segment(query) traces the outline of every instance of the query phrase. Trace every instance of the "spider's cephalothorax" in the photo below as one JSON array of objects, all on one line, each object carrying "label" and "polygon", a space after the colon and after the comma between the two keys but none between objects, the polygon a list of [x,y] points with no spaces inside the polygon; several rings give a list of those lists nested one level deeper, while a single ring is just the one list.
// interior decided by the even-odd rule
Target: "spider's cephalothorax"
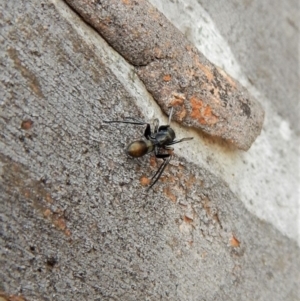
[{"label": "spider's cephalothorax", "polygon": [[175,140],[176,136],[174,130],[170,126],[171,119],[172,117],[173,109],[172,107],[169,116],[169,121],[167,125],[163,125],[159,126],[158,118],[154,120],[154,129],[152,133],[150,125],[151,124],[131,118],[129,118],[133,121],[103,121],[106,123],[124,123],[140,125],[146,125],[146,128],[144,134],[145,139],[141,140],[135,141],[129,144],[126,151],[129,156],[134,157],[141,157],[148,153],[154,151],[156,157],[163,159],[163,162],[154,175],[151,180],[152,182],[148,189],[150,189],[157,182],[167,165],[171,159],[171,155],[167,152],[161,152],[163,151],[172,150],[171,145],[185,141],[193,139],[193,137],[184,138],[179,140]]}]

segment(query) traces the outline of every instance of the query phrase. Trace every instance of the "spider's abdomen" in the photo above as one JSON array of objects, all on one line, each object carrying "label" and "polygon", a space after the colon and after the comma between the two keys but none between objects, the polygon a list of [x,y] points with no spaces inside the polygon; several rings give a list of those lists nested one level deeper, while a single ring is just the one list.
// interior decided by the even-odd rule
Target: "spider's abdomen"
[{"label": "spider's abdomen", "polygon": [[129,144],[126,151],[128,155],[129,155],[132,157],[141,157],[150,152],[153,150],[153,145],[151,141],[138,140],[140,141],[135,141]]}]

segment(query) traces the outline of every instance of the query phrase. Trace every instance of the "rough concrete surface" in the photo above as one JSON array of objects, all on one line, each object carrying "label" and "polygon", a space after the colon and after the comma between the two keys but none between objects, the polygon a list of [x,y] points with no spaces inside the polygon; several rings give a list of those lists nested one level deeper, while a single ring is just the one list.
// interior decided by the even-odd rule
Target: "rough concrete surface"
[{"label": "rough concrete surface", "polygon": [[[64,3],[58,0],[40,2],[41,1],[0,1],[1,21],[0,90],[1,112],[0,122],[1,132],[0,147],[1,151],[0,240],[1,253],[0,290],[14,297],[19,295],[28,300],[297,300],[300,295],[298,286],[299,277],[300,252],[295,240],[284,235],[271,224],[258,218],[247,209],[238,194],[233,193],[230,187],[231,178],[221,176],[218,160],[208,156],[203,161],[193,162],[180,156],[189,145],[182,145],[175,150],[175,157],[159,182],[147,193],[144,186],[146,179],[155,172],[158,164],[151,155],[137,161],[127,158],[123,151],[127,144],[142,135],[143,127],[102,124],[102,120],[132,116],[142,119],[152,115],[160,117],[157,108],[128,64],[116,53]],[[221,158],[229,157],[239,160],[234,150],[217,146]],[[215,142],[194,132],[196,144],[201,140],[206,147],[214,148]],[[183,137],[180,127],[174,124],[178,138]],[[255,143],[266,143],[266,138]],[[282,186],[287,179],[282,176]]]},{"label": "rough concrete surface", "polygon": [[[300,141],[295,120],[299,120],[299,111],[297,107],[299,103],[299,65],[298,48],[295,42],[299,40],[299,25],[300,19],[296,17],[300,7],[292,1],[289,6],[282,3],[275,5],[269,4],[268,14],[265,8],[266,2],[254,1],[243,1],[234,7],[235,2],[230,2],[231,12],[219,2],[204,2],[202,7],[197,0],[181,1],[150,1],[157,6],[212,62],[226,70],[229,74],[240,81],[263,105],[266,111],[264,126],[261,134],[250,150],[245,153],[220,150],[216,145],[200,142],[196,152],[182,150],[181,154],[191,161],[198,162],[210,168],[227,182],[230,188],[244,203],[249,211],[261,218],[271,223],[284,234],[300,243],[300,186]],[[252,72],[263,68],[267,68],[272,77],[268,76],[261,72]],[[288,91],[285,96],[276,92],[279,87]],[[248,76],[251,72],[255,78],[255,83],[260,83],[257,87],[252,84],[253,80]],[[282,109],[282,104],[290,108],[287,116]],[[261,81],[265,83],[264,89],[261,89]],[[240,31],[239,36],[235,37],[236,30]],[[284,76],[284,81],[289,84],[281,85]],[[255,53],[259,54],[260,60],[256,58]],[[233,29],[224,32],[224,28]],[[261,22],[265,22],[265,26],[261,26]],[[266,56],[269,61],[265,64]]]},{"label": "rough concrete surface", "polygon": [[264,118],[264,111],[260,104],[243,86],[228,75],[221,69],[215,66],[192,44],[184,36],[167,18],[146,0],[134,1],[128,1],[110,0],[98,2],[90,0],[65,0],[71,7],[83,17],[85,21],[98,31],[101,36],[119,53],[135,67],[136,72],[149,92],[167,114],[171,105],[174,109],[174,119],[184,125],[197,128],[212,136],[221,138],[241,149],[248,150],[261,132]]},{"label": "rough concrete surface", "polygon": [[300,10],[300,4],[298,0],[280,1],[275,2],[271,0],[261,1],[257,0],[247,1],[231,1],[225,5],[220,1],[198,0],[198,1],[213,19],[221,34],[226,37],[232,51],[250,82],[266,96],[271,103],[276,107],[276,111],[285,119],[289,122],[291,128],[298,136],[300,133],[300,125],[299,120],[300,104],[299,97],[300,93],[299,50]]}]

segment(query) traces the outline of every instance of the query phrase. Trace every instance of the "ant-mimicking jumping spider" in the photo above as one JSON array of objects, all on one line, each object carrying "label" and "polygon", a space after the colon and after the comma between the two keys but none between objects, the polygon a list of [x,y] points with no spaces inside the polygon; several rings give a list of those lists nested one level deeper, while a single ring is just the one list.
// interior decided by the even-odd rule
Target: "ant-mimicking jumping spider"
[{"label": "ant-mimicking jumping spider", "polygon": [[160,166],[157,171],[151,179],[152,182],[148,189],[151,189],[158,180],[171,159],[172,155],[168,153],[161,153],[161,150],[174,150],[170,146],[181,142],[193,139],[193,137],[183,138],[179,140],[175,140],[176,136],[174,130],[170,127],[171,117],[172,119],[173,108],[171,108],[168,124],[159,126],[158,118],[154,120],[154,130],[155,131],[151,132],[151,128],[149,123],[141,121],[130,117],[134,121],[102,121],[108,123],[123,123],[139,125],[147,125],[144,134],[145,140],[140,140],[134,141],[127,146],[126,153],[130,156],[135,158],[144,156],[144,155],[154,151],[156,158],[163,159],[163,163]]}]

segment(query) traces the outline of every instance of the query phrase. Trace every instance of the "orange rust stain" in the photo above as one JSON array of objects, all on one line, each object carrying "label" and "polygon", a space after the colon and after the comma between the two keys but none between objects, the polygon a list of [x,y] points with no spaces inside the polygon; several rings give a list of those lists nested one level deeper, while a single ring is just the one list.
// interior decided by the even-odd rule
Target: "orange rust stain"
[{"label": "orange rust stain", "polygon": [[188,223],[192,223],[193,221],[193,219],[185,215],[184,218],[184,222]]},{"label": "orange rust stain", "polygon": [[163,76],[163,80],[166,82],[169,82],[172,78],[170,74],[165,75]]},{"label": "orange rust stain", "polygon": [[0,301],[26,301],[26,299],[21,295],[9,295],[2,291],[0,291]]},{"label": "orange rust stain", "polygon": [[46,217],[46,218],[50,216],[52,213],[53,212],[49,209],[46,209],[43,213],[44,217]]},{"label": "orange rust stain", "polygon": [[25,130],[28,130],[32,128],[33,122],[32,120],[28,119],[27,120],[23,120],[21,124],[21,128]]},{"label": "orange rust stain", "polygon": [[163,190],[165,194],[171,201],[175,203],[177,199],[176,197],[171,191],[170,187],[168,187]]},{"label": "orange rust stain", "polygon": [[188,189],[189,188],[194,184],[196,180],[195,175],[194,177],[193,175],[189,177],[187,181],[186,179],[185,185]]},{"label": "orange rust stain", "polygon": [[204,73],[208,80],[208,81],[212,81],[214,78],[214,77],[213,73],[209,67],[210,66],[203,65],[200,61],[199,63],[199,58],[196,56],[194,59],[195,63],[200,70]]},{"label": "orange rust stain", "polygon": [[142,186],[146,186],[149,185],[151,180],[148,178],[144,176],[143,175],[140,179],[140,182]]},{"label": "orange rust stain", "polygon": [[230,241],[230,245],[233,247],[239,247],[240,245],[240,241],[233,235]]},{"label": "orange rust stain", "polygon": [[71,237],[71,231],[67,228],[65,219],[61,216],[63,213],[64,212],[60,209],[59,209],[55,212],[53,212],[48,208],[43,211],[43,215],[45,218],[49,218],[53,225],[59,230],[63,231],[64,234],[69,237],[70,235]]},{"label": "orange rust stain", "polygon": [[209,125],[213,125],[218,122],[219,118],[213,113],[211,107],[208,105],[204,105],[202,100],[201,100],[196,97],[191,97],[190,102],[192,109],[191,115],[190,113],[191,118],[196,119],[200,124]]},{"label": "orange rust stain", "polygon": [[183,98],[180,98],[174,97],[169,103],[170,106],[178,106],[183,104]]},{"label": "orange rust stain", "polygon": [[31,193],[29,189],[24,189],[23,192],[24,197],[26,198],[30,198],[31,197]]},{"label": "orange rust stain", "polygon": [[182,164],[180,163],[178,167],[176,168],[180,171],[186,170],[186,167]]},{"label": "orange rust stain", "polygon": [[131,4],[131,1],[129,0],[122,0],[123,4],[127,5]]},{"label": "orange rust stain", "polygon": [[223,77],[230,85],[232,88],[236,89],[236,84],[235,80],[228,75],[224,70],[218,67],[217,68],[217,69],[219,72]]},{"label": "orange rust stain", "polygon": [[179,112],[179,113],[176,114],[178,120],[181,121],[186,117],[187,113],[186,109],[183,107],[182,108]]},{"label": "orange rust stain", "polygon": [[154,6],[150,6],[152,7],[149,7],[147,15],[151,16],[152,18],[156,20],[160,19],[160,13]]},{"label": "orange rust stain", "polygon": [[154,50],[154,54],[156,58],[162,58],[163,54],[161,49],[159,47],[155,47]]},{"label": "orange rust stain", "polygon": [[169,182],[169,178],[168,177],[163,175],[163,176],[160,177],[159,181],[164,182],[162,183],[166,183]]},{"label": "orange rust stain", "polygon": [[65,220],[61,217],[56,219],[53,221],[53,224],[60,230],[64,230],[66,229],[66,225]]},{"label": "orange rust stain", "polygon": [[8,300],[9,301],[26,301],[26,300],[23,296],[19,296],[11,295]]},{"label": "orange rust stain", "polygon": [[162,182],[167,183],[176,183],[174,182],[178,179],[173,176],[169,175],[167,176],[162,176],[161,178]]},{"label": "orange rust stain", "polygon": [[150,166],[155,167],[157,166],[157,164],[155,156],[151,156],[150,159]]},{"label": "orange rust stain", "polygon": [[53,203],[53,200],[50,194],[51,193],[47,193],[45,199],[48,203]]},{"label": "orange rust stain", "polygon": [[38,79],[33,72],[30,71],[25,65],[19,57],[19,54],[17,50],[13,48],[9,48],[7,51],[10,58],[14,61],[14,65],[21,73],[24,78],[28,81],[28,85],[31,90],[40,98],[44,98]]},{"label": "orange rust stain", "polygon": [[173,106],[172,107],[176,106],[180,106],[179,112],[176,113],[176,116],[179,121],[181,121],[186,117],[187,113],[187,112],[184,106],[183,106],[185,98],[185,95],[176,93],[175,92],[172,96],[172,98],[169,102],[169,106]]},{"label": "orange rust stain", "polygon": [[192,50],[192,46],[190,45],[186,45],[186,47],[185,47],[188,52],[190,52]]},{"label": "orange rust stain", "polygon": [[69,237],[70,235],[71,237],[71,231],[69,229],[65,229],[64,234]]}]

